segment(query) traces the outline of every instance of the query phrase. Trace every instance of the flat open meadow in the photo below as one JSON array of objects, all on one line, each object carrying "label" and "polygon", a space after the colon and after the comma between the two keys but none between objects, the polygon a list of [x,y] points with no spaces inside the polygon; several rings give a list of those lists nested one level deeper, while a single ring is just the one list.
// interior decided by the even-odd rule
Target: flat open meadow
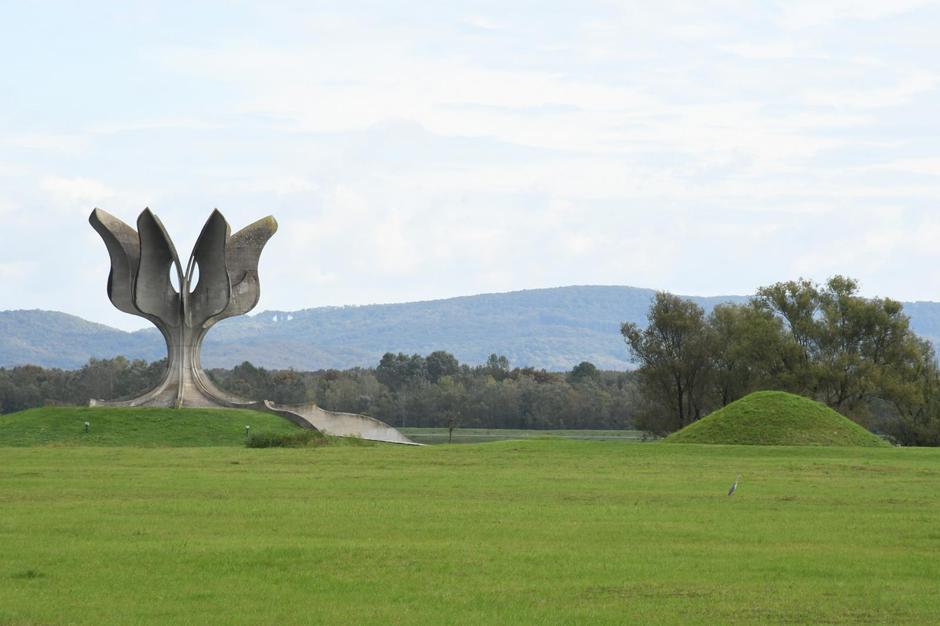
[{"label": "flat open meadow", "polygon": [[[416,448],[390,445],[326,446],[304,449],[69,447],[0,448],[0,624],[209,623],[221,624],[392,623],[924,623],[940,621],[940,451],[928,449],[787,448],[651,444],[557,439]],[[729,498],[725,491],[740,472],[739,492]]]}]

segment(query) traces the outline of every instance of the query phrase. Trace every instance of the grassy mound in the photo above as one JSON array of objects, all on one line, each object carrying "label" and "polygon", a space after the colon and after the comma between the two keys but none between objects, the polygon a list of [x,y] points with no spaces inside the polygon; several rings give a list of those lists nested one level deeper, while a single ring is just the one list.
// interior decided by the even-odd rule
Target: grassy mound
[{"label": "grassy mound", "polygon": [[797,395],[775,391],[763,391],[750,394],[669,436],[663,441],[671,443],[738,444],[747,445],[805,445],[882,447],[890,445],[857,424],[821,403]]},{"label": "grassy mound", "polygon": [[[250,426],[250,433],[280,435],[301,432],[300,428],[280,416],[250,410],[232,409],[181,409],[90,407],[43,407],[0,416],[0,447],[46,445],[93,446],[157,446],[180,447],[215,446],[244,446],[246,442],[246,425]],[[89,431],[85,432],[85,422],[89,422]]]}]

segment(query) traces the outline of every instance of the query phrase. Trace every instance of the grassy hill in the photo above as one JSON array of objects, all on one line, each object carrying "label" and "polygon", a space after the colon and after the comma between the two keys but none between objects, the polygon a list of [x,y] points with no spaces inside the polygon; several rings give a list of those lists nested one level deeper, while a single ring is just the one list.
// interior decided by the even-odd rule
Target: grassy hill
[{"label": "grassy hill", "polygon": [[[622,286],[571,286],[398,304],[315,308],[298,311],[267,311],[225,320],[210,331],[203,346],[202,361],[206,367],[230,367],[247,360],[264,367],[310,370],[375,365],[386,351],[426,354],[435,350],[448,350],[465,363],[480,364],[493,352],[507,355],[512,364],[561,371],[587,359],[603,369],[626,369],[630,367],[619,330],[622,322],[644,324],[654,290]],[[47,367],[78,368],[91,356],[108,357],[119,355],[153,360],[165,357],[164,343],[155,328],[129,333],[60,313],[45,311],[0,311],[0,366],[30,363]],[[904,305],[916,332],[931,341],[940,335],[940,303],[913,303]],[[743,296],[691,297],[708,312],[719,302],[743,302]]]},{"label": "grassy hill", "polygon": [[663,441],[670,443],[734,444],[753,445],[807,445],[885,447],[889,444],[852,421],[824,405],[804,397],[777,391],[762,391],[750,394],[669,436]]},{"label": "grassy hill", "polygon": [[[180,409],[88,407],[43,407],[0,416],[0,447],[47,445],[82,446],[189,447],[216,446],[245,446],[247,425],[251,425],[251,433],[289,433],[299,431],[299,427],[276,415],[254,411],[235,409]],[[85,433],[84,422],[90,422],[90,431]]]}]

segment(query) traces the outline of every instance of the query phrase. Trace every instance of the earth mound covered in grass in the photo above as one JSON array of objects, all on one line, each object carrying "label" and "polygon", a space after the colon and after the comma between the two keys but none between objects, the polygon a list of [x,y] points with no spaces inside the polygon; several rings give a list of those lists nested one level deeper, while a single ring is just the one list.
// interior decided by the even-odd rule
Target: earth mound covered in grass
[{"label": "earth mound covered in grass", "polygon": [[891,445],[861,426],[823,404],[801,396],[779,391],[759,391],[746,396],[668,436],[663,441],[671,443],[734,444],[740,445],[841,446],[883,447]]},{"label": "earth mound covered in grass", "polygon": [[278,415],[243,409],[195,409],[96,407],[69,407],[58,406],[37,408],[0,416],[0,447],[48,445],[83,446],[179,447],[244,446],[249,434],[278,436],[304,432],[301,428]]}]

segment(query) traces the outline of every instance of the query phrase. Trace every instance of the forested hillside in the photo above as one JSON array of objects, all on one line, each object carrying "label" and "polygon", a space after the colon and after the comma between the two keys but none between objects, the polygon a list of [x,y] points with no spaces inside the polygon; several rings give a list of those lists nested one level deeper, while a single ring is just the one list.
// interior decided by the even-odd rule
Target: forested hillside
[{"label": "forested hillside", "polygon": [[[506,354],[513,366],[542,368],[565,372],[581,361],[591,361],[604,370],[630,368],[620,329],[622,322],[644,323],[654,290],[612,286],[581,286],[480,295],[413,303],[343,307],[322,307],[293,312],[269,311],[223,321],[208,334],[203,350],[203,363],[208,367],[231,367],[246,360],[263,367],[311,370],[374,365],[386,351],[424,354],[444,349],[469,365],[483,364],[490,353]],[[51,367],[79,368],[91,357],[105,358],[117,355],[153,360],[165,357],[164,345],[155,328],[128,333],[61,313],[42,311],[0,311],[0,367],[28,363]],[[905,304],[915,332],[932,340],[940,335],[940,303]],[[722,296],[707,298],[690,298],[708,311],[719,302],[742,302],[742,296]]]},{"label": "forested hillside", "polygon": [[60,312],[39,310],[0,311],[0,367],[25,364],[74,369],[82,366],[91,358],[108,358],[113,356],[124,355],[151,360],[165,358],[165,346],[156,331],[130,333]]}]

